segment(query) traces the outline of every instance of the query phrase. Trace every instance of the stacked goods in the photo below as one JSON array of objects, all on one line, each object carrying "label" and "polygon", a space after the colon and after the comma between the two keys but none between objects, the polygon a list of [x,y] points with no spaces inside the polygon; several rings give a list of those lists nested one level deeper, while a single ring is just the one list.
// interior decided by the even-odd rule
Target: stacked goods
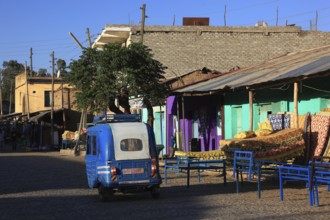
[{"label": "stacked goods", "polygon": [[62,135],[62,139],[65,140],[75,140],[75,132],[73,132],[66,130]]},{"label": "stacked goods", "polygon": [[220,150],[212,150],[214,151],[198,152],[191,152],[175,151],[175,155],[178,156],[185,156],[189,157],[198,158],[202,160],[212,160],[223,159],[224,155],[224,152]]},{"label": "stacked goods", "polygon": [[271,123],[270,123],[268,119],[266,119],[265,122],[261,123],[258,123],[259,130],[258,128],[255,132],[256,136],[265,136],[269,135],[273,132]]},{"label": "stacked goods", "polygon": [[243,131],[238,133],[233,137],[236,138],[242,139],[246,138],[250,138],[255,136],[255,133],[252,131]]},{"label": "stacked goods", "polygon": [[284,129],[269,135],[246,139],[239,139],[221,140],[220,142],[221,150],[223,150],[227,158],[233,158],[234,151],[237,150],[250,151],[254,152],[255,159],[271,160],[276,161],[280,161],[284,162],[295,157],[303,155],[305,147],[305,143],[303,137],[303,132],[301,129],[291,128],[289,129]]}]

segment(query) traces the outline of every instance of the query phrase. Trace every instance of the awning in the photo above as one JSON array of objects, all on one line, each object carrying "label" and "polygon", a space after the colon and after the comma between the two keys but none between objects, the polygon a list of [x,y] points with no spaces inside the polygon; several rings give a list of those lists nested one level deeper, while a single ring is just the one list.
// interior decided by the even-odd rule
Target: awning
[{"label": "awning", "polygon": [[109,43],[127,43],[128,39],[129,40],[131,32],[131,28],[126,26],[127,27],[109,27],[107,26],[97,38],[94,42],[92,46],[94,48],[101,48],[105,45]]},{"label": "awning", "polygon": [[29,122],[37,122],[46,115],[51,113],[51,111],[43,111],[45,112],[40,112],[38,115],[34,116],[29,119]]},{"label": "awning", "polygon": [[191,93],[208,94],[218,92],[232,91],[238,89],[244,89],[248,88],[250,89],[259,88],[263,86],[268,87],[275,85],[280,82],[290,83],[296,80],[301,80],[316,76],[326,76],[330,75],[330,45],[322,47],[308,50],[290,54],[273,59],[252,67],[222,74],[214,78],[175,90],[174,93]]}]

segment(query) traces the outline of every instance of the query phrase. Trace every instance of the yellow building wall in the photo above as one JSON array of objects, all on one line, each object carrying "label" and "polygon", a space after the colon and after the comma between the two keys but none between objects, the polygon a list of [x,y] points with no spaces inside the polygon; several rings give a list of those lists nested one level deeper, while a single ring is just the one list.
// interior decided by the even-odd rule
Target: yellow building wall
[{"label": "yellow building wall", "polygon": [[[50,110],[52,107],[45,107],[45,91],[52,91],[51,77],[32,77],[32,78],[37,79],[42,79],[43,83],[37,82],[32,82],[35,80],[30,80],[31,78],[29,77],[28,89],[29,97],[29,109],[30,113],[46,110]],[[15,113],[21,113],[25,114],[28,112],[27,105],[27,99],[26,92],[27,94],[26,85],[26,78],[24,73],[20,73],[22,74],[17,75],[15,79]],[[58,82],[54,82],[54,109],[62,108],[62,99],[62,95],[58,95],[59,93],[61,94],[62,87],[62,83]],[[63,84],[63,88],[69,88],[68,84]],[[67,100],[69,99],[64,96],[64,100]],[[69,108],[68,104],[64,107]],[[64,101],[64,103],[67,103],[67,101]]]}]

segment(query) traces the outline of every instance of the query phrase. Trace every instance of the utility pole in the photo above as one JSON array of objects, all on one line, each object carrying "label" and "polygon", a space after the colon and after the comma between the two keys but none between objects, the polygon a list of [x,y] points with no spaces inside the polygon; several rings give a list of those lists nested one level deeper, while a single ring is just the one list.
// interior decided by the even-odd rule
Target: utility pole
[{"label": "utility pole", "polygon": [[90,31],[88,27],[86,30],[86,33],[88,38],[89,48],[93,47],[92,46],[91,40]]},{"label": "utility pole", "polygon": [[10,84],[10,100],[9,109],[9,113],[11,113],[12,99],[12,91],[13,83],[13,79],[11,79]]},{"label": "utility pole", "polygon": [[[79,124],[78,135],[78,139],[75,145],[74,150],[75,155],[79,155],[79,143],[81,128],[82,120],[85,114],[85,110],[83,109],[81,113],[80,123]],[[81,49],[85,49],[84,48],[81,44],[71,32],[69,32],[70,35],[73,39],[78,45]],[[89,36],[89,29],[87,29],[87,33]],[[89,41],[89,46],[91,46],[91,41],[90,43]],[[89,37],[88,37],[90,42],[90,36]]]},{"label": "utility pole", "polygon": [[146,4],[142,4],[142,7],[140,9],[142,10],[142,14],[141,29],[141,43],[143,43],[144,31],[145,19],[146,17],[145,12],[146,8]]},{"label": "utility pole", "polygon": [[226,6],[225,4],[224,13],[224,26],[226,26]]},{"label": "utility pole", "polygon": [[28,84],[28,79],[27,66],[27,62],[25,62],[25,72],[26,82],[25,80],[26,86],[26,96],[27,112],[27,116],[29,120],[30,118],[30,114],[29,103],[29,99]]},{"label": "utility pole", "polygon": [[175,26],[175,24],[176,16],[174,14],[173,21],[173,26]]},{"label": "utility pole", "polygon": [[81,49],[85,49],[84,48],[81,44],[71,32],[69,32],[70,35],[73,39],[78,45]]},{"label": "utility pole", "polygon": [[316,11],[316,15],[315,24],[315,31],[317,31],[318,21],[318,11]]},{"label": "utility pole", "polygon": [[276,16],[276,26],[278,26],[278,22],[279,14],[278,7],[277,5]]},{"label": "utility pole", "polygon": [[54,124],[54,58],[55,60],[54,55],[54,50],[51,55],[52,59],[52,82],[51,99],[51,143],[52,147],[54,143],[54,126],[53,128]]},{"label": "utility pole", "polygon": [[33,51],[32,53],[32,48],[30,48],[30,76],[33,76],[33,72],[32,59]]}]

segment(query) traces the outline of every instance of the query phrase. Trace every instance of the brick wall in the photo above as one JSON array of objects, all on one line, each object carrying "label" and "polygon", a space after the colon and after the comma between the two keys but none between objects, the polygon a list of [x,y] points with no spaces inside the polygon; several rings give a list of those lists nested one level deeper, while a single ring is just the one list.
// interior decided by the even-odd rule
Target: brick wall
[{"label": "brick wall", "polygon": [[[172,78],[176,76],[185,74],[204,67],[222,72],[227,72],[232,68],[238,66],[241,68],[255,65],[269,59],[283,55],[292,52],[318,47],[330,44],[330,33],[326,32],[306,31],[302,31],[300,27],[225,27],[203,26],[145,26],[144,44],[153,50],[154,57],[168,67],[166,71],[166,78]],[[131,39],[134,43],[140,40],[140,31],[139,27],[133,27]]]}]

